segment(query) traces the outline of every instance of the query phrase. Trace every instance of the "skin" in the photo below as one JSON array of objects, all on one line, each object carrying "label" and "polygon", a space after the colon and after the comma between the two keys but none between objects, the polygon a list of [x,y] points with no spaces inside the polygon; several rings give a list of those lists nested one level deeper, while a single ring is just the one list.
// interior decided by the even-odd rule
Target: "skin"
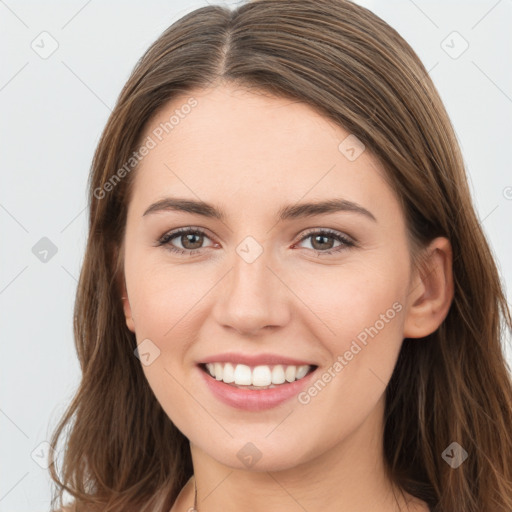
[{"label": "skin", "polygon": [[[423,277],[413,270],[404,215],[377,159],[367,150],[351,162],[337,147],[350,134],[303,103],[225,85],[177,97],[161,109],[146,127],[145,138],[193,95],[199,104],[144,158],[136,173],[123,244],[125,280],[122,286],[126,324],[140,343],[148,338],[160,349],[160,356],[142,370],[167,415],[190,441],[200,511],[361,511],[429,510],[424,502],[399,493],[385,476],[382,446],[385,389],[394,368],[404,336],[418,339],[436,330],[446,316],[453,296],[452,253],[448,239],[436,238],[425,250],[430,271]],[[263,352],[284,354],[316,363],[321,376],[366,328],[373,325],[396,301],[403,307],[307,405],[294,398],[268,411],[242,411],[219,402],[201,380],[196,363],[212,354],[235,351],[253,354]],[[279,208],[286,205],[340,197],[357,203],[375,215],[376,221],[354,212],[338,212],[279,222],[275,219]],[[226,210],[226,221],[171,210],[142,215],[151,204],[167,196],[203,200]],[[186,250],[201,247],[195,255],[171,253],[168,246],[156,246],[159,239],[170,231],[189,226],[201,228],[207,236],[187,242],[187,237],[178,236],[168,243]],[[332,229],[357,241],[357,245],[329,255],[318,253],[341,246],[335,239],[302,238],[311,229]],[[264,251],[253,263],[247,263],[235,250],[246,236],[254,237]],[[239,460],[236,453],[249,441],[262,453],[261,459],[250,469]],[[189,480],[171,511],[186,510],[193,505],[193,479]]]}]

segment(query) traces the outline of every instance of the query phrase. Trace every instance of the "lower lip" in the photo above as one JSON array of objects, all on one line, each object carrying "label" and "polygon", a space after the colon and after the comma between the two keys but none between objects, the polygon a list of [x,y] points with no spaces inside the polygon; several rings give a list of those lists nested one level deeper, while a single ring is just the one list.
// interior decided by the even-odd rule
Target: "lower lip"
[{"label": "lower lip", "polygon": [[234,408],[252,411],[257,411],[269,409],[275,407],[299,394],[310,381],[316,369],[301,379],[293,382],[279,385],[274,388],[258,390],[238,388],[225,383],[214,378],[200,368],[198,368],[211,392],[222,402]]}]

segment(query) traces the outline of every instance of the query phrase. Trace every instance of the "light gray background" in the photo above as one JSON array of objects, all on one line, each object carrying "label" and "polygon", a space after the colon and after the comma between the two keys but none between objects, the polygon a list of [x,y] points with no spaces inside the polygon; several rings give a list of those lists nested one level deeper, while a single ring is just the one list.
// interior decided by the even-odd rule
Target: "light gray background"
[{"label": "light gray background", "polygon": [[[84,0],[42,2],[14,0],[0,1],[0,41],[3,55],[0,70],[0,139],[2,145],[0,203],[1,240],[0,293],[1,326],[0,389],[0,512],[49,510],[49,475],[35,462],[43,459],[50,431],[71,398],[80,376],[72,338],[72,313],[75,290],[86,239],[86,182],[94,149],[121,88],[142,52],[174,21],[195,8],[206,5],[206,1],[157,1],[135,2]],[[511,139],[512,131],[512,0],[450,1],[402,0],[382,1],[360,0],[360,4],[368,7],[390,24],[411,44],[430,72],[451,117],[465,157],[475,204],[500,266],[502,277],[508,289],[512,280],[512,241],[510,223],[512,211]],[[31,250],[42,237],[48,237],[59,251],[43,263]],[[41,53],[52,49],[52,43],[59,46],[53,54],[43,59],[31,46]],[[451,58],[463,49],[461,35],[470,45],[458,58]],[[512,365],[512,352],[507,345],[508,360]]]}]

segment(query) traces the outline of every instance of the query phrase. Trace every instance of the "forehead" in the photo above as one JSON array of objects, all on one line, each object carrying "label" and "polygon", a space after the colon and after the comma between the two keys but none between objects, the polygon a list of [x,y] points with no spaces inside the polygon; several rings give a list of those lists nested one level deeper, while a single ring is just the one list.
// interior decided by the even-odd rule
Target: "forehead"
[{"label": "forehead", "polygon": [[[261,158],[280,155],[290,159],[297,153],[314,151],[321,152],[337,150],[337,142],[341,134],[349,134],[306,104],[297,100],[276,97],[264,92],[250,91],[232,86],[220,86],[213,89],[195,91],[189,94],[179,96],[170,101],[156,113],[146,129],[148,135],[156,130],[158,142],[164,143],[179,138],[181,144],[186,144],[197,152],[207,152],[219,155],[226,154],[231,158]],[[193,98],[195,106],[189,108]]]},{"label": "forehead", "polygon": [[135,174],[134,194],[146,203],[169,194],[203,199],[219,197],[223,203],[233,203],[237,206],[267,206],[276,211],[280,204],[299,201],[301,197],[333,198],[339,196],[356,201],[360,201],[393,200],[378,161],[366,149],[355,159],[346,158],[344,142],[350,133],[303,102],[230,86],[220,86],[214,89],[193,91],[174,98],[162,107],[149,122],[143,134],[143,139],[151,138],[154,146],[142,160]]}]

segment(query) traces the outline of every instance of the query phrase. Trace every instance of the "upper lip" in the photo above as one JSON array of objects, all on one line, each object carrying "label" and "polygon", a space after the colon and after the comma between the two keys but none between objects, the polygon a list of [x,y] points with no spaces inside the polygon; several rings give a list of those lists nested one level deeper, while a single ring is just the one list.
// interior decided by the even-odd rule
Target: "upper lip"
[{"label": "upper lip", "polygon": [[248,366],[269,365],[276,365],[280,364],[285,365],[293,365],[300,366],[305,365],[316,366],[314,363],[289,357],[282,355],[266,353],[252,355],[239,353],[229,352],[231,353],[216,354],[202,359],[199,364],[220,362],[222,363],[226,362],[244,364]]}]

